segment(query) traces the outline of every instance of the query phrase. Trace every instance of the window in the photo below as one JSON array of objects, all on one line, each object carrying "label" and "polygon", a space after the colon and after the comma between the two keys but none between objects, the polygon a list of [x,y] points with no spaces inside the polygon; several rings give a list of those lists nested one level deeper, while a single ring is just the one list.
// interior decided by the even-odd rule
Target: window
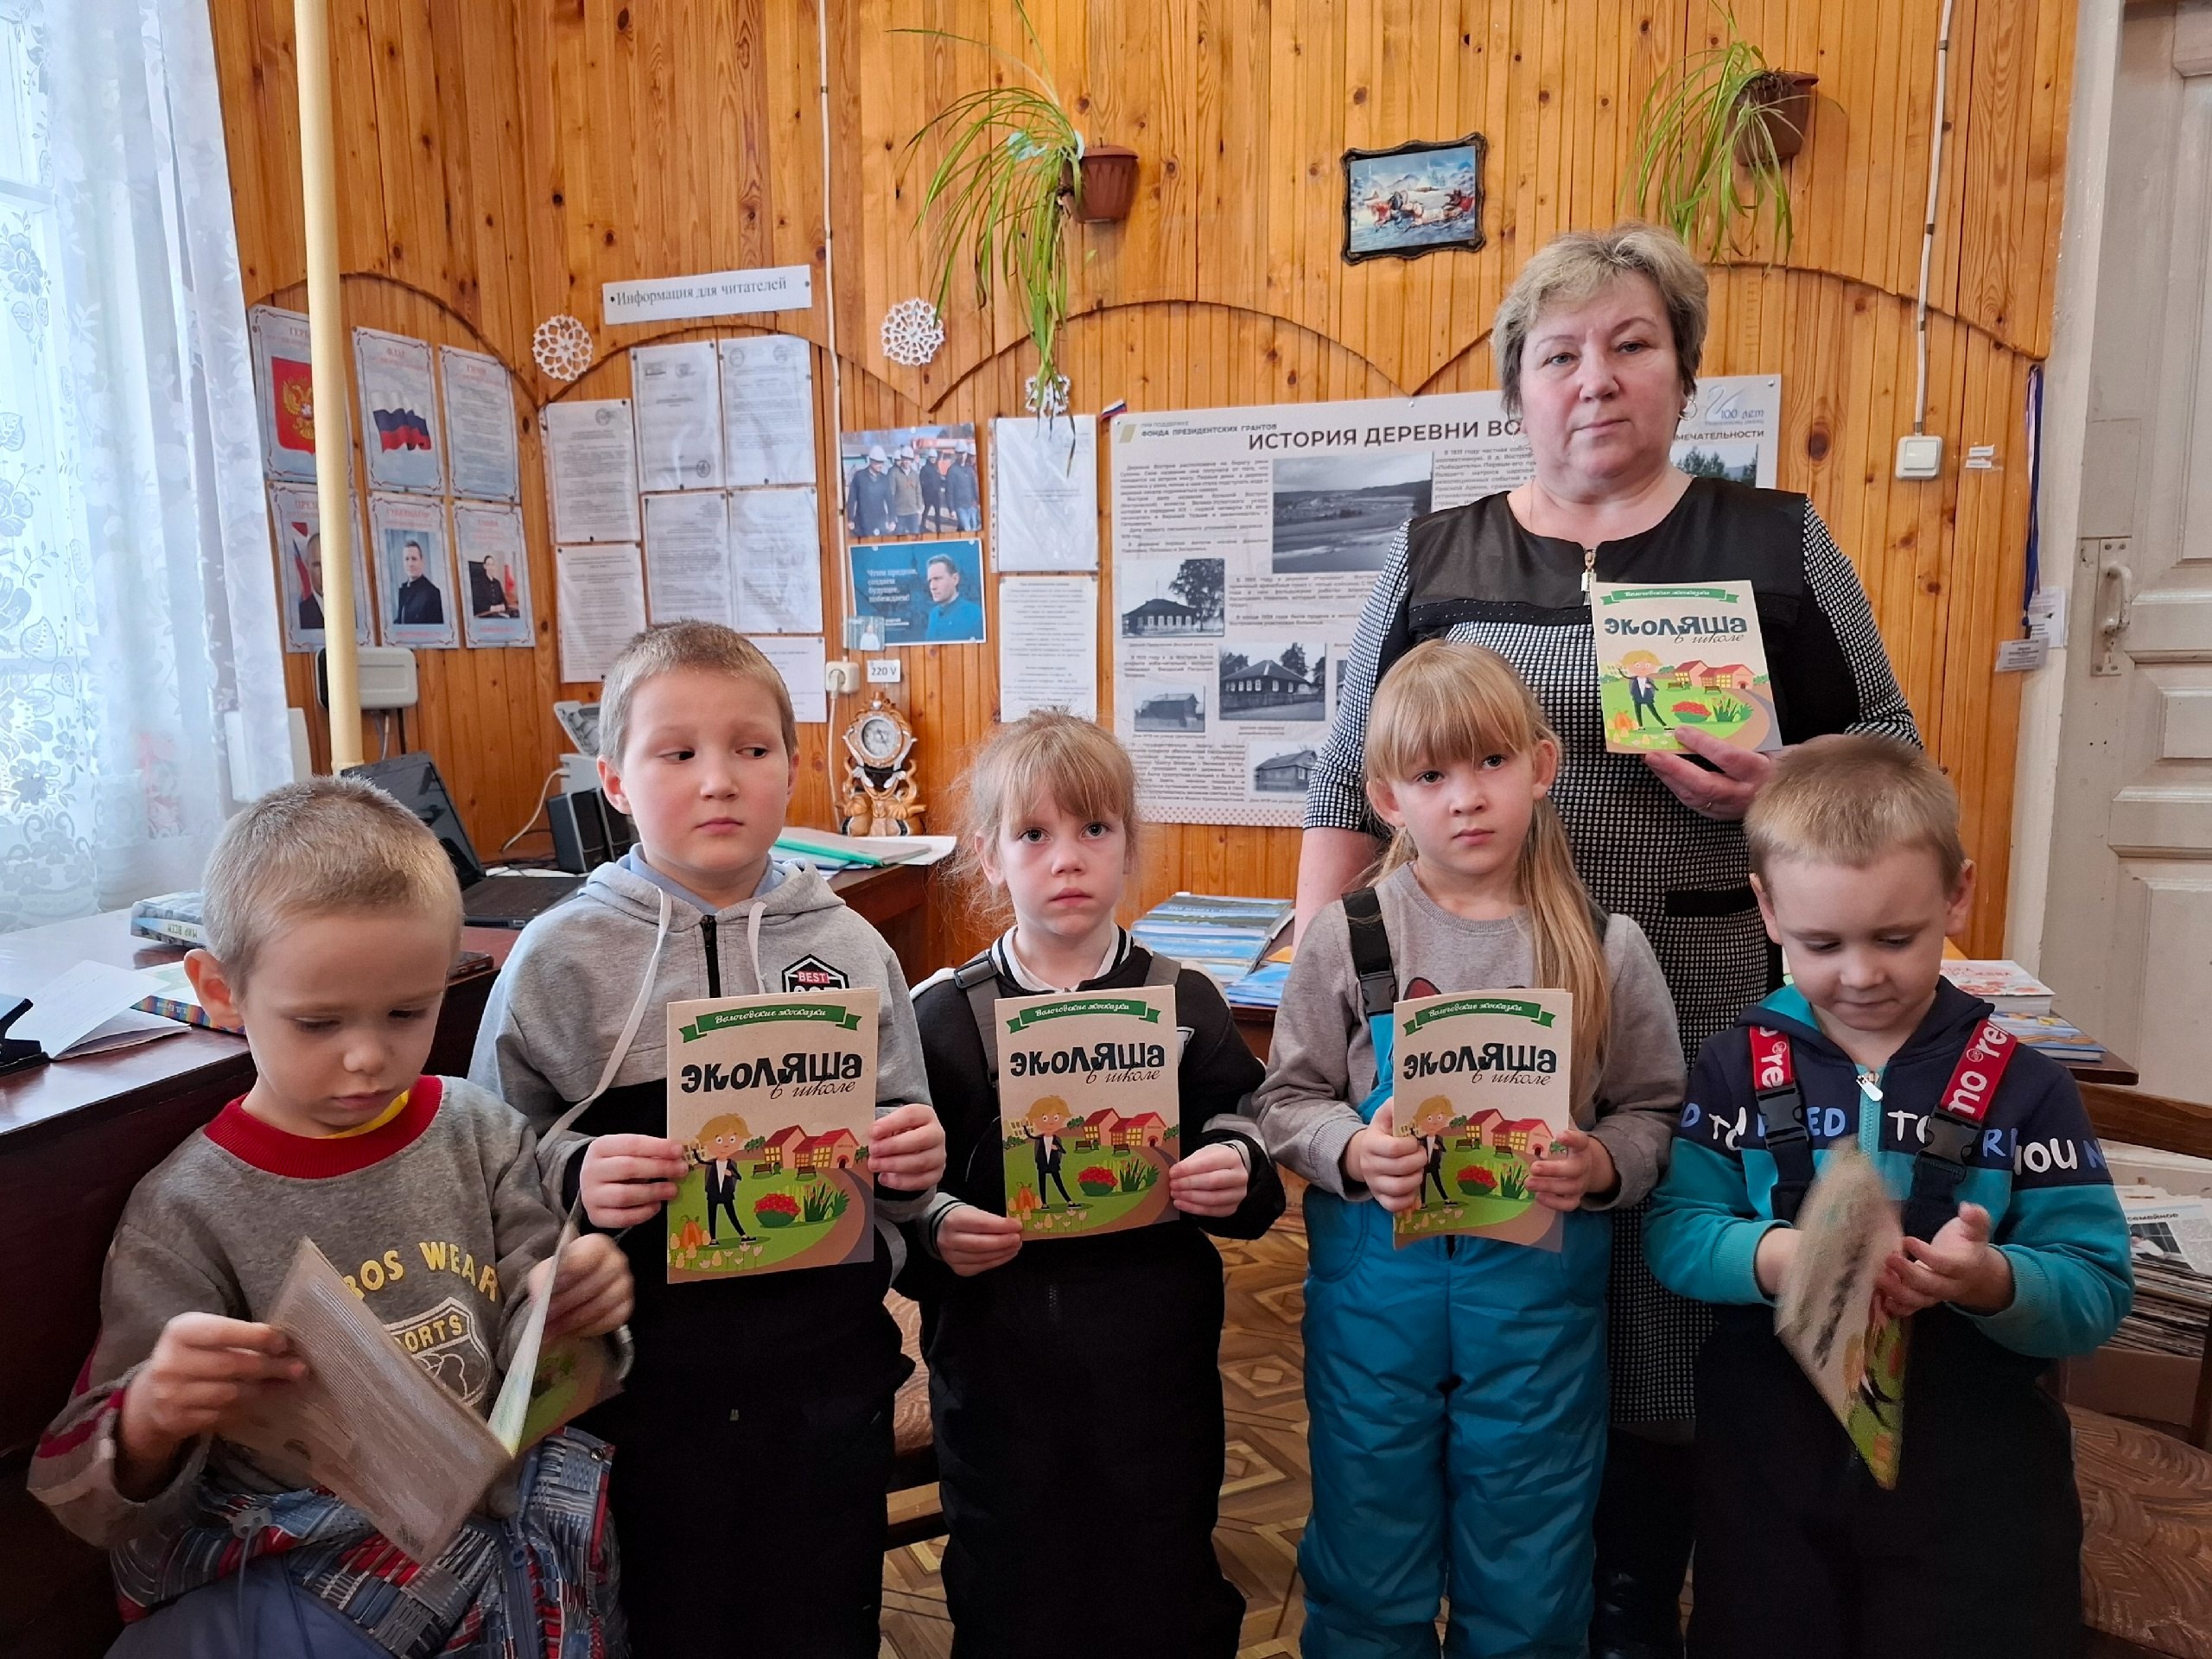
[{"label": "window", "polygon": [[0,929],[81,914],[168,888],[192,886],[231,802],[232,774],[274,780],[289,769],[274,591],[244,307],[205,0],[0,0]]}]

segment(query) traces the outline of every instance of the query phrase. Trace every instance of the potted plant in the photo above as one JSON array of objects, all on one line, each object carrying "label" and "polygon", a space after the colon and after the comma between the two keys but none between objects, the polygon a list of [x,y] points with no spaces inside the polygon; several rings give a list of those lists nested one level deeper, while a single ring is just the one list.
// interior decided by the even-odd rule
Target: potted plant
[{"label": "potted plant", "polygon": [[1116,1192],[1118,1183],[1116,1171],[1105,1166],[1094,1165],[1079,1172],[1077,1178],[1078,1186],[1089,1198],[1100,1198]]},{"label": "potted plant", "polygon": [[[981,48],[1020,71],[1020,83],[981,88],[956,97],[908,141],[908,156],[934,133],[945,140],[945,149],[923,190],[917,224],[933,218],[934,301],[941,315],[950,296],[956,266],[964,259],[971,270],[978,308],[986,308],[1001,283],[1020,298],[1040,362],[1032,388],[1032,405],[1047,416],[1065,410],[1067,387],[1057,360],[1058,334],[1070,307],[1067,232],[1069,220],[1102,221],[1124,218],[1135,196],[1137,153],[1117,145],[1087,147],[1045,70],[971,37],[935,29],[899,30]],[[1014,8],[1033,53],[1042,60],[1042,46],[1022,0]]]},{"label": "potted plant", "polygon": [[1639,113],[1631,173],[1633,203],[1669,228],[1710,262],[1742,251],[1742,238],[1765,219],[1772,226],[1774,259],[1785,258],[1795,233],[1789,194],[1783,164],[1800,150],[1810,118],[1815,76],[1774,69],[1757,47],[1739,35],[1732,15],[1723,10],[1726,35],[1721,43],[1688,56],[1675,76],[1655,82]]}]

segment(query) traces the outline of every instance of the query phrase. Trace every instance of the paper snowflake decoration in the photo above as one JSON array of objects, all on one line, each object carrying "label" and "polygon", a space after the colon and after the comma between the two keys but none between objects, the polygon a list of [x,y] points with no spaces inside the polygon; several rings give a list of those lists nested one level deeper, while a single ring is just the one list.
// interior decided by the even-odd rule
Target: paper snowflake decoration
[{"label": "paper snowflake decoration", "polygon": [[1040,376],[1033,375],[1025,381],[1026,408],[1049,421],[1068,412],[1071,384],[1067,375],[1056,373],[1040,388]]},{"label": "paper snowflake decoration", "polygon": [[574,316],[563,315],[551,317],[539,324],[533,334],[532,352],[538,366],[550,377],[563,382],[574,382],[591,366],[594,344],[586,327]]},{"label": "paper snowflake decoration", "polygon": [[881,326],[882,349],[888,360],[902,365],[918,367],[931,363],[946,338],[942,321],[935,308],[925,299],[915,298],[899,302],[886,315]]}]

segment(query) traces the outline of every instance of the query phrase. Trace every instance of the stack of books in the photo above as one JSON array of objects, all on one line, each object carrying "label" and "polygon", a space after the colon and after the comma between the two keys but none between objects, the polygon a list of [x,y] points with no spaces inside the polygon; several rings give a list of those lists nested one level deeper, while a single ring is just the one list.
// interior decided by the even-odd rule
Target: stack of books
[{"label": "stack of books", "polygon": [[1233,1007],[1239,1007],[1273,1009],[1279,1007],[1290,966],[1289,959],[1270,957],[1249,974],[1224,987],[1224,996]]},{"label": "stack of books", "polygon": [[2006,959],[1945,959],[1941,965],[1943,976],[1968,995],[1988,1001],[2000,1015],[2049,1015],[2052,1011],[2055,995],[2051,988],[2017,963]]},{"label": "stack of books", "polygon": [[1140,944],[1207,974],[1224,987],[1252,973],[1292,914],[1294,904],[1287,899],[1219,896],[1178,893],[1137,919],[1129,931]]},{"label": "stack of books", "polygon": [[2097,1062],[2104,1058],[2106,1052],[2104,1046],[2062,1018],[2051,1014],[2034,1014],[1998,1013],[1993,1021],[2024,1045],[2063,1063]]},{"label": "stack of books", "polygon": [[131,908],[130,925],[132,934],[163,944],[188,947],[204,946],[207,942],[201,894],[198,890],[159,895],[137,901]]}]

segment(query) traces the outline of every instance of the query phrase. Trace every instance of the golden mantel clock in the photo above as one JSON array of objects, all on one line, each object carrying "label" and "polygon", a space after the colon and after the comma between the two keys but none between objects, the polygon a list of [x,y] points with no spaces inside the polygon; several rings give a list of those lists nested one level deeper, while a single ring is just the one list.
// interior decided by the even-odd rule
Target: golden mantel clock
[{"label": "golden mantel clock", "polygon": [[886,836],[921,833],[925,811],[908,760],[917,740],[904,715],[879,690],[844,732],[842,739],[850,758],[839,805],[844,834]]}]

